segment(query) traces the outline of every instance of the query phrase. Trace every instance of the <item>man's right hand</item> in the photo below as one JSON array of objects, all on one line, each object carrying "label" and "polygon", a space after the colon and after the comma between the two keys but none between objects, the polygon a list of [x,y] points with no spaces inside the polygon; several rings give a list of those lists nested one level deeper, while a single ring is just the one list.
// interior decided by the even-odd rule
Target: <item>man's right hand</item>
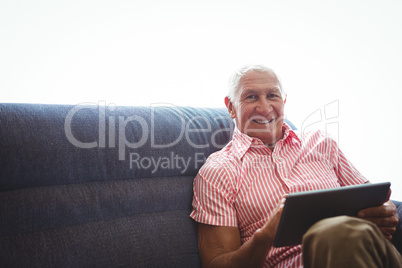
[{"label": "man's right hand", "polygon": [[286,196],[284,196],[278,204],[276,208],[273,213],[272,217],[270,219],[263,228],[260,229],[255,232],[266,232],[268,237],[273,241],[275,237],[279,224],[282,212],[285,204],[286,198]]},{"label": "man's right hand", "polygon": [[264,263],[269,250],[272,247],[285,201],[285,196],[279,203],[268,222],[261,228],[257,230],[254,234],[246,243],[242,245],[238,227],[213,226],[199,223],[198,227],[198,239],[201,262],[203,267],[262,267]]}]

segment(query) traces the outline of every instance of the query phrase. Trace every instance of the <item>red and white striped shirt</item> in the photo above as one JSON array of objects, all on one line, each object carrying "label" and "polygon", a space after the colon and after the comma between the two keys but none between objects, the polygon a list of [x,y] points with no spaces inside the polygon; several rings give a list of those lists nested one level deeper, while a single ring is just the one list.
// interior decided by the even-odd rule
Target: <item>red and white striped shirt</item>
[{"label": "red and white striped shirt", "polygon": [[[367,181],[344,156],[333,139],[318,131],[298,136],[288,125],[283,124],[283,139],[277,142],[273,152],[259,139],[250,137],[235,129],[232,141],[221,150],[211,155],[199,171],[194,181],[193,211],[189,216],[198,222],[211,225],[239,227],[242,243],[246,242],[253,234],[267,222],[284,194],[289,193],[338,187],[366,183]],[[265,262],[265,267],[302,267],[301,245],[293,247],[271,248]]]}]

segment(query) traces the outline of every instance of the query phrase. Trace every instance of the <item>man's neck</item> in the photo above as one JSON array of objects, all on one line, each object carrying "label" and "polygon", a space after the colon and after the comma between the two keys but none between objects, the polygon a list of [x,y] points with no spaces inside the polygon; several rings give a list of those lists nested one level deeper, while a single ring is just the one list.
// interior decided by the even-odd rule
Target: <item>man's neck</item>
[{"label": "man's neck", "polygon": [[275,146],[275,142],[274,144],[270,144],[266,143],[263,145],[267,146],[273,153]]}]

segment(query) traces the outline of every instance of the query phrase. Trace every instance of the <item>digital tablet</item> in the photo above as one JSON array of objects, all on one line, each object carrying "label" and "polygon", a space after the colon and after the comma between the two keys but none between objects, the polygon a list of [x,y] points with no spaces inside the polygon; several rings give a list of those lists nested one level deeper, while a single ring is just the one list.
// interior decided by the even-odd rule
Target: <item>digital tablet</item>
[{"label": "digital tablet", "polygon": [[301,244],[304,233],[315,223],[321,219],[343,215],[356,216],[358,211],[367,208],[381,205],[386,201],[390,187],[390,182],[368,184],[342,187],[331,189],[293,193],[287,196],[276,235],[274,241],[274,247],[281,247]]}]

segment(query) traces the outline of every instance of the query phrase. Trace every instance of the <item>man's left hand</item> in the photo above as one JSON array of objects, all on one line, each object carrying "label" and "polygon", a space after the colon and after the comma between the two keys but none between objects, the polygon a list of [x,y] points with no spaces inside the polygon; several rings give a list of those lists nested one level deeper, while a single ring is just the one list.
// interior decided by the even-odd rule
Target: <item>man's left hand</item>
[{"label": "man's left hand", "polygon": [[373,207],[362,210],[358,212],[358,217],[372,222],[376,224],[388,240],[392,240],[392,236],[396,231],[396,227],[399,221],[396,211],[396,207],[390,199],[382,205],[377,207]]}]

